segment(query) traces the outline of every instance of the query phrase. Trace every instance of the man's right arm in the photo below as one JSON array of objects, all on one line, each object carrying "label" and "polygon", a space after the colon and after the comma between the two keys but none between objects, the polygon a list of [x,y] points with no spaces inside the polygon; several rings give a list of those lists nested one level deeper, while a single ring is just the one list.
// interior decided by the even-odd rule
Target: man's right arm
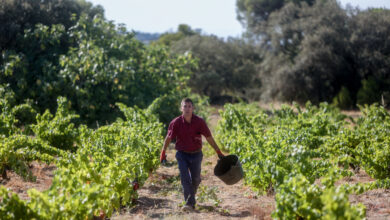
[{"label": "man's right arm", "polygon": [[166,161],[166,151],[172,139],[175,138],[176,134],[175,120],[174,120],[169,124],[168,129],[168,131],[165,139],[164,142],[163,148],[162,148],[160,156],[160,162],[162,163]]},{"label": "man's right arm", "polygon": [[161,163],[165,161],[166,161],[166,150],[169,145],[171,141],[171,138],[167,135],[164,141],[164,143],[160,156],[160,161]]},{"label": "man's right arm", "polygon": [[171,141],[171,138],[167,136],[166,135],[166,139],[165,137],[163,148],[163,149],[161,150],[165,152]]}]

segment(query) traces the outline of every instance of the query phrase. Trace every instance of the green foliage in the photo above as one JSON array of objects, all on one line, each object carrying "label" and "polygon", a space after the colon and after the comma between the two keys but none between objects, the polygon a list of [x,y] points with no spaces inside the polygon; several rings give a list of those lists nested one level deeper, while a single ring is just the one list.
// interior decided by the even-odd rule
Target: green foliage
[{"label": "green foliage", "polygon": [[30,125],[36,123],[36,119],[37,113],[35,109],[33,107],[32,109],[32,104],[28,103],[30,104],[25,103],[27,104],[23,104],[16,106],[12,109],[12,113],[15,117],[17,121],[16,126],[19,127],[23,127],[24,131],[24,133],[28,134],[32,132]]},{"label": "green foliage", "polygon": [[247,28],[252,31],[260,31],[257,27],[267,20],[272,12],[276,11],[282,8],[286,4],[291,2],[297,4],[301,4],[305,2],[309,4],[313,4],[316,0],[238,0],[236,4],[237,6],[238,20]]},{"label": "green foliage", "polygon": [[361,105],[366,104],[379,103],[381,98],[380,95],[381,95],[380,91],[380,87],[378,82],[372,77],[369,78],[365,80],[362,80],[362,86],[359,90],[357,94],[357,103]]},{"label": "green foliage", "polygon": [[0,197],[2,201],[1,200],[0,211],[0,215],[3,217],[1,218],[7,220],[18,219],[38,219],[39,215],[29,207],[28,206],[25,201],[21,200],[18,196],[18,195],[5,188],[6,187],[2,186],[0,188]]},{"label": "green foliage", "polygon": [[305,4],[299,5],[290,3],[286,5],[278,11],[271,14],[267,21],[261,43],[266,47],[270,48],[265,54],[264,62],[261,65],[261,77],[264,87],[263,99],[276,99],[288,101],[297,101],[302,104],[309,100],[314,103],[318,103],[322,101],[331,101],[337,94],[342,86],[346,87],[352,94],[350,98],[354,98],[357,89],[356,83],[359,79],[356,72],[351,71],[352,68],[350,60],[352,55],[350,50],[348,37],[350,34],[350,30],[346,28],[348,19],[347,13],[334,1],[317,1],[314,5],[310,6]]},{"label": "green foliage", "polygon": [[0,121],[0,134],[7,136],[8,136],[17,131],[18,130],[16,126],[15,125],[17,121],[17,120],[13,114],[12,113],[12,108],[9,103],[7,99],[2,98],[1,100],[0,98],[0,106],[1,110]]},{"label": "green foliage", "polygon": [[54,117],[47,109],[44,114],[37,116],[37,124],[33,125],[32,128],[37,138],[46,141],[51,145],[57,148],[64,150],[76,151],[75,144],[79,142],[78,137],[79,136],[78,131],[72,121],[75,119],[79,118],[79,115],[71,114],[70,111],[69,104],[66,98],[60,96],[57,101],[58,107],[56,113]]},{"label": "green foliage", "polygon": [[[28,162],[32,162],[31,161],[32,158],[29,158],[25,156],[25,152],[23,147],[21,151],[18,151],[18,148],[21,148],[21,146],[12,146],[14,138],[12,136],[11,139],[4,139],[1,148],[0,154],[1,158],[0,169],[3,178],[7,178],[7,170],[11,170],[15,171],[18,175],[22,176],[25,180],[34,180],[34,178],[28,167]],[[20,141],[20,139],[16,140]]]},{"label": "green foliage", "polygon": [[[47,219],[58,218],[85,218],[92,219],[93,215],[98,216],[100,212],[105,213],[108,217],[112,215],[113,211],[123,205],[128,205],[137,195],[132,185],[132,181],[137,181],[141,187],[147,178],[149,172],[159,164],[158,157],[161,140],[162,126],[152,117],[148,117],[143,110],[137,110],[123,105],[119,105],[126,115],[127,121],[117,122],[111,125],[101,127],[89,135],[86,135],[82,140],[81,146],[74,157],[63,158],[59,163],[59,169],[54,179],[52,188],[46,192],[42,193],[35,191],[30,191],[31,201],[31,206],[36,210],[41,210],[40,215]],[[62,189],[62,193],[58,195],[58,189]],[[68,194],[73,195],[70,200]],[[54,203],[52,198],[56,198]],[[74,208],[77,203],[77,209]]]},{"label": "green foliage", "polygon": [[348,195],[342,187],[332,187],[322,190],[318,185],[310,183],[304,176],[299,175],[289,179],[286,183],[279,187],[276,196],[276,211],[273,215],[274,218],[283,219],[293,219],[297,218],[308,219],[365,219],[365,208],[361,203],[357,206],[351,206],[348,200]]},{"label": "green foliage", "polygon": [[[168,94],[183,88],[188,77],[188,67],[192,65],[191,57],[187,56],[176,56],[171,58],[166,50],[160,47],[150,47],[146,48],[136,40],[132,34],[125,33],[124,28],[118,30],[124,33],[119,35],[117,30],[113,24],[107,22],[101,18],[97,17],[91,22],[85,19],[80,19],[73,30],[71,35],[79,36],[80,43],[78,48],[70,51],[67,56],[63,56],[60,60],[61,68],[60,73],[66,81],[66,90],[74,108],[90,125],[97,120],[105,123],[114,121],[119,115],[119,111],[114,106],[117,101],[129,105],[136,105],[143,108],[148,106],[154,99],[164,94]],[[107,36],[101,41],[101,35]],[[79,59],[80,55],[84,58]]]},{"label": "green foliage", "polygon": [[[203,97],[197,94],[192,93],[190,94],[190,91],[186,91],[181,94],[175,94],[165,95],[154,100],[148,107],[146,111],[148,115],[154,115],[158,117],[158,120],[164,124],[166,128],[167,128],[172,119],[176,117],[181,114],[180,107],[181,101],[184,97],[188,97],[192,100],[195,107],[194,113],[200,116],[206,120],[209,115],[207,108],[209,105],[208,101],[208,97]],[[189,95],[184,95],[188,93]]]},{"label": "green foliage", "polygon": [[357,147],[357,152],[358,158],[367,173],[374,178],[379,179],[383,179],[390,178],[390,114],[384,107],[375,104],[370,106],[360,107],[363,115],[357,122],[356,130],[359,132],[361,141]]},{"label": "green foliage", "polygon": [[48,164],[55,161],[55,156],[62,156],[66,155],[64,152],[49,145],[41,140],[30,137],[23,135],[14,135],[2,139],[0,143],[0,170],[4,178],[8,177],[7,176],[6,171],[9,170],[13,170],[13,171],[27,180],[35,180],[35,178],[32,174],[28,166],[32,161],[37,160],[42,161]]},{"label": "green foliage", "polygon": [[7,136],[11,135],[15,133],[21,133],[30,134],[31,130],[30,125],[35,122],[36,111],[32,108],[30,104],[24,103],[26,104],[15,105],[15,94],[10,90],[9,86],[1,86],[0,89],[0,134]]},{"label": "green foliage", "polygon": [[56,24],[62,24],[67,28],[71,27],[75,22],[75,18],[77,18],[82,14],[87,14],[91,17],[97,14],[103,15],[104,9],[100,6],[93,6],[92,3],[82,0],[47,0],[43,1],[37,0],[7,0],[1,2],[2,6],[0,9],[0,17],[2,21],[2,24],[0,28],[0,46],[1,50],[6,49],[11,49],[15,48],[17,50],[21,48],[17,41],[19,37],[23,36],[25,29],[34,29],[36,24],[41,24],[49,26]]},{"label": "green foliage", "polygon": [[333,98],[333,104],[340,108],[347,109],[353,107],[353,101],[350,94],[349,90],[345,87],[342,87],[340,91],[337,96]]},{"label": "green foliage", "polygon": [[[352,30],[352,34],[350,40],[354,55],[355,62],[357,66],[356,71],[361,78],[358,82],[362,82],[360,89],[360,99],[357,103],[364,104],[362,103],[369,104],[380,101],[380,95],[385,92],[389,91],[390,80],[389,82],[388,68],[389,62],[388,58],[390,54],[389,40],[386,36],[390,34],[390,10],[386,9],[369,9],[369,10],[358,12],[350,24]],[[379,94],[374,94],[376,92]]]},{"label": "green foliage", "polygon": [[325,204],[322,210],[323,214],[322,219],[328,219],[326,220],[343,218],[352,220],[353,219],[365,219],[366,214],[366,210],[363,204],[359,203],[359,204],[355,206],[351,206],[346,192],[339,188],[332,188],[325,191],[321,196],[321,201]]},{"label": "green foliage", "polygon": [[64,53],[65,49],[63,44],[65,44],[66,33],[63,24],[54,25],[50,27],[39,24],[37,24],[36,29],[26,29],[24,34],[19,38],[17,43],[22,47],[16,51],[8,49],[3,51],[4,60],[0,63],[3,67],[1,70],[7,74],[0,76],[0,82],[8,84],[15,94],[15,99],[18,104],[23,103],[25,99],[30,99],[41,105],[53,110],[53,102],[56,98],[57,94],[61,92],[60,80],[56,71],[56,67],[58,63],[59,54]]},{"label": "green foliage", "polygon": [[[382,9],[373,9],[362,11],[350,8],[345,9],[336,1],[319,1],[281,0],[277,1],[261,0],[237,0],[238,17],[247,29],[246,37],[255,41],[252,47],[259,46],[257,52],[264,58],[257,68],[257,77],[261,80],[260,99],[267,101],[277,100],[282,101],[296,101],[302,104],[308,100],[317,104],[324,101],[331,102],[335,99],[338,105],[343,108],[355,107],[355,103],[368,104],[380,101],[381,95],[389,93],[388,60],[389,55],[388,38],[390,28],[390,10]],[[346,89],[350,92],[350,98],[344,97],[346,103],[341,103]]]},{"label": "green foliage", "polygon": [[237,39],[230,39],[226,42],[222,39],[220,39],[215,36],[210,36],[194,35],[182,39],[172,44],[171,49],[173,53],[184,54],[190,52],[198,61],[198,67],[194,72],[190,79],[188,84],[193,91],[199,94],[209,96],[212,103],[220,104],[228,101],[222,99],[229,96],[231,100],[237,97],[250,98],[255,98],[257,94],[250,94],[251,89],[255,88],[260,86],[259,81],[256,77],[256,65],[260,60],[260,56],[256,53],[254,48],[248,43],[243,40]]},{"label": "green foliage", "polygon": [[147,109],[148,114],[155,115],[157,115],[160,122],[167,126],[173,118],[174,118],[181,114],[180,109],[180,101],[183,98],[175,94],[171,94],[173,95],[165,95],[156,99],[151,103]]},{"label": "green foliage", "polygon": [[[122,26],[116,26],[111,22],[106,21],[103,15],[97,13],[95,17],[88,13],[78,16],[74,16],[70,26],[62,23],[56,24],[35,24],[26,30],[17,39],[18,48],[6,47],[2,52],[0,62],[0,83],[7,84],[14,91],[16,104],[21,104],[26,99],[32,100],[39,113],[43,113],[47,108],[52,112],[56,109],[55,101],[59,95],[65,97],[71,102],[71,107],[80,117],[80,121],[90,125],[113,123],[120,114],[119,109],[114,106],[117,101],[132,106],[147,107],[155,98],[184,89],[192,69],[195,64],[190,56],[182,55],[173,56],[165,49],[158,46],[146,47],[134,38],[134,34],[130,33]],[[188,31],[184,26],[183,31]]]},{"label": "green foliage", "polygon": [[220,203],[222,202],[221,199],[219,199],[217,195],[218,189],[217,187],[209,187],[201,185],[198,189],[197,194],[197,200],[200,202],[205,203],[203,202],[208,202],[212,203],[213,206],[218,207],[219,207]]},{"label": "green foliage", "polygon": [[185,36],[182,32],[178,32],[176,33],[166,33],[161,35],[157,41],[153,42],[153,44],[158,44],[167,46],[171,46],[174,42],[179,41],[179,40],[184,38]]},{"label": "green foliage", "polygon": [[[8,219],[21,213],[36,219],[92,219],[97,216],[105,216],[110,217],[114,211],[119,210],[121,206],[130,205],[137,195],[135,184],[142,186],[150,173],[159,165],[158,157],[163,138],[162,139],[163,125],[157,121],[157,117],[141,109],[128,107],[122,104],[118,104],[126,118],[126,121],[120,120],[110,125],[100,127],[96,130],[88,129],[85,125],[73,129],[80,144],[75,152],[65,152],[49,145],[48,142],[44,142],[40,136],[32,137],[17,135],[2,139],[0,150],[0,169],[11,169],[21,175],[29,174],[28,164],[33,160],[43,161],[49,163],[55,162],[57,167],[51,188],[43,192],[32,189],[28,191],[30,200],[26,202],[20,200],[15,194],[8,196],[8,191],[0,188],[0,212]],[[59,104],[56,116],[51,120],[58,122],[50,125],[62,125],[61,123],[70,119],[75,115],[69,115],[66,98],[58,98]],[[38,119],[38,125],[43,122],[42,117]]]},{"label": "green foliage", "polygon": [[[390,117],[388,112],[382,107],[375,105],[362,109],[363,116],[357,120],[356,126],[352,126],[340,112],[340,110],[326,103],[322,103],[317,107],[308,102],[304,109],[297,105],[293,108],[285,105],[270,112],[264,112],[256,106],[249,106],[241,104],[231,105],[225,105],[217,129],[217,138],[230,153],[238,155],[245,172],[245,182],[260,192],[276,193],[276,209],[273,214],[274,218],[283,219],[365,219],[365,209],[363,205],[352,206],[348,200],[349,194],[358,194],[374,189],[388,187],[390,162],[389,145]],[[336,184],[337,180],[354,175],[350,167],[354,168],[355,173],[360,166],[370,175],[378,180],[372,183],[361,183],[353,185],[345,184]]]},{"label": "green foliage", "polygon": [[184,24],[180,24],[178,27],[177,32],[173,33],[165,33],[161,35],[157,41],[153,42],[153,44],[169,46],[171,46],[176,42],[184,38],[195,35],[199,34],[197,31],[193,30],[192,29],[189,25]]},{"label": "green foliage", "polygon": [[52,147],[44,141],[26,136],[21,134],[32,134],[31,127],[36,114],[35,110],[28,104],[17,105],[12,107],[11,104],[15,102],[13,92],[7,92],[7,88],[2,87],[1,92],[2,98],[0,99],[1,109],[1,117],[0,130],[3,137],[0,143],[0,170],[3,178],[7,178],[7,170],[13,170],[13,171],[27,180],[35,180],[35,178],[32,174],[29,168],[29,165],[32,161],[37,160],[49,163],[53,162],[55,156],[63,155],[63,153],[57,149]]},{"label": "green foliage", "polygon": [[195,106],[194,113],[199,116],[202,117],[207,123],[208,118],[211,114],[210,110],[211,110],[209,102],[209,97],[200,95],[196,93],[190,93],[190,94],[186,96],[189,97],[193,102]]}]

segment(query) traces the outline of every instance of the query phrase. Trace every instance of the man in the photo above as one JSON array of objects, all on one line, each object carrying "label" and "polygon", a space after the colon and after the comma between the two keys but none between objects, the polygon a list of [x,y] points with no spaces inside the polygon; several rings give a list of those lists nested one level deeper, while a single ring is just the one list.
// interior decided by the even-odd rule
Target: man
[{"label": "man", "polygon": [[202,151],[202,141],[201,134],[205,137],[208,142],[214,149],[220,158],[224,157],[224,156],[214,140],[208,127],[204,120],[193,113],[194,107],[192,100],[188,98],[186,98],[181,101],[181,109],[182,115],[172,120],[168,128],[168,132],[164,142],[160,157],[160,162],[166,161],[166,150],[172,140],[176,139],[175,149],[177,150],[176,155],[176,160],[177,158],[181,181],[184,193],[185,206],[183,208],[184,211],[190,211],[194,209],[196,204],[195,197],[198,187],[201,181],[201,164],[203,156]]}]

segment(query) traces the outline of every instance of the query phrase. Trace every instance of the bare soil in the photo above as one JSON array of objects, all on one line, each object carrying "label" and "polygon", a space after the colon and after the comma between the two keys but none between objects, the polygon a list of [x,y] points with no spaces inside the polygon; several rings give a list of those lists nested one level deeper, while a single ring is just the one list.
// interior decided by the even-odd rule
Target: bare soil
[{"label": "bare soil", "polygon": [[390,190],[388,189],[379,189],[375,190],[372,190],[364,193],[360,195],[351,195],[349,201],[350,199],[351,204],[356,204],[361,203],[366,206],[366,215],[367,219],[372,220],[389,220],[390,218]]},{"label": "bare soil", "polygon": [[26,181],[21,177],[17,174],[12,171],[7,171],[7,175],[8,179],[2,179],[0,176],[0,185],[10,189],[14,192],[18,194],[21,199],[25,200],[29,199],[27,192],[29,189],[34,188],[39,191],[43,191],[47,190],[51,186],[53,177],[53,173],[56,169],[55,165],[48,165],[44,163],[39,163],[34,161],[30,165],[30,169],[32,173],[37,179],[34,181]]},{"label": "bare soil", "polygon": [[[371,190],[359,195],[350,195],[349,200],[351,204],[355,205],[359,203],[363,204],[366,208],[366,215],[367,219],[372,220],[390,220],[390,189],[377,189],[375,190]],[[343,184],[347,184],[364,183],[372,182],[376,181],[367,174],[363,171],[361,171],[354,176],[340,182]]]},{"label": "bare soil", "polygon": [[[112,219],[191,219],[271,219],[271,214],[274,209],[275,204],[273,196],[259,196],[246,186],[244,186],[242,180],[234,185],[226,185],[212,173],[217,161],[217,156],[213,155],[208,157],[204,157],[202,164],[202,182],[197,194],[197,206],[195,211],[189,212],[185,212],[181,210],[184,198],[182,192],[177,163],[172,161],[168,166],[162,166],[157,169],[139,191],[139,198],[136,202],[135,207],[122,210],[120,214],[113,217]],[[175,150],[172,149],[168,151],[168,160],[175,161],[174,157]]]}]

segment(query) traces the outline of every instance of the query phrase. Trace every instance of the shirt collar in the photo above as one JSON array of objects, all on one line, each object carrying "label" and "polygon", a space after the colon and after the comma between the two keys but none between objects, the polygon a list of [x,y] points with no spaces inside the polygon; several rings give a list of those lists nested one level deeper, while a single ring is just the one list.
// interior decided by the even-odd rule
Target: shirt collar
[{"label": "shirt collar", "polygon": [[[185,121],[185,119],[183,115],[181,115],[181,119],[183,123],[187,123],[189,122]],[[192,113],[191,122],[192,123],[195,117],[195,115],[196,114]]]}]

